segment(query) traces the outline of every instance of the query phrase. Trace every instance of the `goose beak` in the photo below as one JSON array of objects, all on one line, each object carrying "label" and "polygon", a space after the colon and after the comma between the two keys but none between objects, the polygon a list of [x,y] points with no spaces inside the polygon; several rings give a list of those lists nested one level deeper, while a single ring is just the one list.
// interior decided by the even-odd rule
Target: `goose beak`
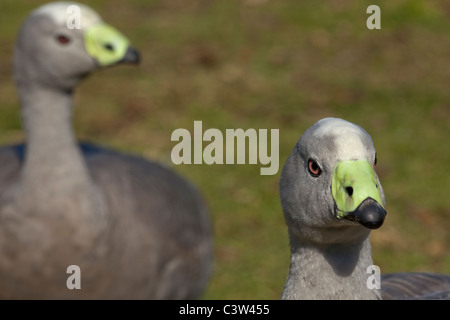
[{"label": "goose beak", "polygon": [[113,65],[117,63],[138,63],[140,59],[139,54],[136,49],[130,46],[128,39],[113,27],[103,22],[101,22],[91,26],[85,31],[84,40],[87,53],[93,58],[100,67],[104,67]]},{"label": "goose beak", "polygon": [[337,164],[333,170],[332,185],[332,194],[335,201],[336,215],[339,219],[344,219],[357,222],[369,229],[378,229],[383,223],[386,215],[386,211],[382,203],[377,179],[373,167],[368,161],[360,160],[351,160],[349,161],[342,161]]},{"label": "goose beak", "polygon": [[386,215],[386,211],[378,202],[371,198],[368,198],[359,205],[357,209],[353,211],[348,213],[344,218],[348,220],[357,222],[366,227],[370,229],[376,229],[380,227],[383,223]]},{"label": "goose beak", "polygon": [[125,63],[138,64],[140,61],[140,55],[138,51],[134,48],[130,46],[129,46],[126,51],[124,57],[118,62],[121,63]]}]

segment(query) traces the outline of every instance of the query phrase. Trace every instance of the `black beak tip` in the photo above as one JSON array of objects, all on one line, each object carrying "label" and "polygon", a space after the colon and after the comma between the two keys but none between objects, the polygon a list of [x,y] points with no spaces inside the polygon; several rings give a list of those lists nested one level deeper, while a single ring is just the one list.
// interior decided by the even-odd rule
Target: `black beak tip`
[{"label": "black beak tip", "polygon": [[364,200],[357,209],[349,214],[350,219],[356,221],[365,227],[369,229],[377,229],[382,226],[384,220],[387,213],[383,207],[379,203],[370,198]]},{"label": "black beak tip", "polygon": [[129,46],[123,58],[122,58],[120,62],[124,63],[139,64],[140,60],[141,60],[139,52],[134,48],[130,46]]},{"label": "black beak tip", "polygon": [[384,221],[384,217],[381,218],[377,217],[371,217],[364,220],[363,218],[361,221],[358,221],[364,226],[369,229],[377,229],[382,226],[382,225]]}]

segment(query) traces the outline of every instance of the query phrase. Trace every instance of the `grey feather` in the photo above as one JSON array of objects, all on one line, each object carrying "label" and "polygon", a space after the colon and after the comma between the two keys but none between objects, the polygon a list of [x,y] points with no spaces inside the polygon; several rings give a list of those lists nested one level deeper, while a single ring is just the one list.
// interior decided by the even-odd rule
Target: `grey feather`
[{"label": "grey feather", "polygon": [[450,300],[450,276],[442,274],[415,272],[408,273],[395,273],[383,275],[381,279],[382,294],[383,298],[388,300],[399,299],[422,299],[445,300]]},{"label": "grey feather", "polygon": [[[0,298],[45,299],[81,298],[86,299],[197,299],[204,291],[212,271],[212,231],[207,205],[198,191],[191,183],[165,167],[142,158],[87,144],[78,144],[73,132],[71,121],[72,109],[72,90],[87,74],[97,69],[99,64],[84,51],[82,29],[69,33],[72,47],[59,47],[54,40],[55,30],[62,30],[46,6],[46,10],[34,12],[25,21],[18,36],[14,61],[16,82],[18,87],[26,136],[26,144],[1,148],[0,154]],[[71,265],[78,265],[81,270],[81,290],[68,290],[66,268]],[[81,5],[83,15],[97,17],[91,9]],[[63,8],[72,3],[62,3]]]}]

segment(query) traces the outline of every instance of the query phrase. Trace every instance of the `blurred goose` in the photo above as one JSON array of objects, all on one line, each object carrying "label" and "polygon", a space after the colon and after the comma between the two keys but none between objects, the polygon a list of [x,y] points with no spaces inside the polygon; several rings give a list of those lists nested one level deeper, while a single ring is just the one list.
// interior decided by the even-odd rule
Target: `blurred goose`
[{"label": "blurred goose", "polygon": [[430,273],[402,273],[383,276],[381,280],[381,290],[376,290],[376,283],[368,284],[368,278],[374,272],[369,268],[373,263],[369,238],[370,230],[381,227],[386,214],[384,193],[374,168],[376,164],[376,152],[370,135],[362,128],[345,120],[334,118],[325,118],[317,122],[303,134],[290,154],[283,168],[280,180],[280,196],[290,240],[291,254],[289,274],[282,293],[282,299],[418,299],[422,298],[443,299],[450,297],[450,276]]},{"label": "blurred goose", "polygon": [[[211,228],[208,211],[198,191],[187,181],[166,168],[138,157],[91,145],[77,143],[71,123],[73,91],[79,81],[96,69],[121,63],[138,63],[139,55],[122,34],[102,20],[96,12],[84,5],[66,2],[57,2],[44,5],[32,12],[24,22],[18,35],[14,53],[14,75],[19,94],[26,137],[26,144],[0,148],[0,298],[41,299],[81,298],[86,299],[172,299],[197,298],[202,294],[211,272],[212,258]],[[80,30],[66,27],[71,5],[80,10]],[[72,264],[79,267],[81,289],[69,289],[67,285],[74,271],[68,269]]]}]

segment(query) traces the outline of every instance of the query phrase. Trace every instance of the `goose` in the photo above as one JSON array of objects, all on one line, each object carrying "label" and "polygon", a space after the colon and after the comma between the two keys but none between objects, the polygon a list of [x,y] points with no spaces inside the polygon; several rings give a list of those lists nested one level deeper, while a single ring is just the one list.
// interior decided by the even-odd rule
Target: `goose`
[{"label": "goose", "polygon": [[279,187],[281,203],[288,231],[291,257],[288,276],[280,298],[287,300],[302,299],[441,299],[450,298],[450,276],[442,274],[428,273],[397,273],[382,275],[380,283],[376,283],[378,274],[373,262],[369,237],[371,230],[381,227],[386,215],[384,190],[374,169],[377,161],[376,151],[371,136],[360,126],[339,118],[325,118],[318,121],[304,132],[289,155],[282,170]]},{"label": "goose", "polygon": [[[77,140],[71,123],[73,92],[78,83],[95,70],[122,63],[139,63],[139,53],[119,31],[103,21],[95,11],[86,5],[72,2],[53,2],[36,8],[24,21],[19,31],[14,51],[13,62],[14,77],[18,92],[25,135],[25,144],[2,147],[0,153],[0,299],[197,299],[203,294],[212,270],[212,230],[208,207],[203,197],[194,185],[167,167],[142,158],[92,144],[80,144]],[[79,9],[79,28],[68,28],[67,18]]]}]

